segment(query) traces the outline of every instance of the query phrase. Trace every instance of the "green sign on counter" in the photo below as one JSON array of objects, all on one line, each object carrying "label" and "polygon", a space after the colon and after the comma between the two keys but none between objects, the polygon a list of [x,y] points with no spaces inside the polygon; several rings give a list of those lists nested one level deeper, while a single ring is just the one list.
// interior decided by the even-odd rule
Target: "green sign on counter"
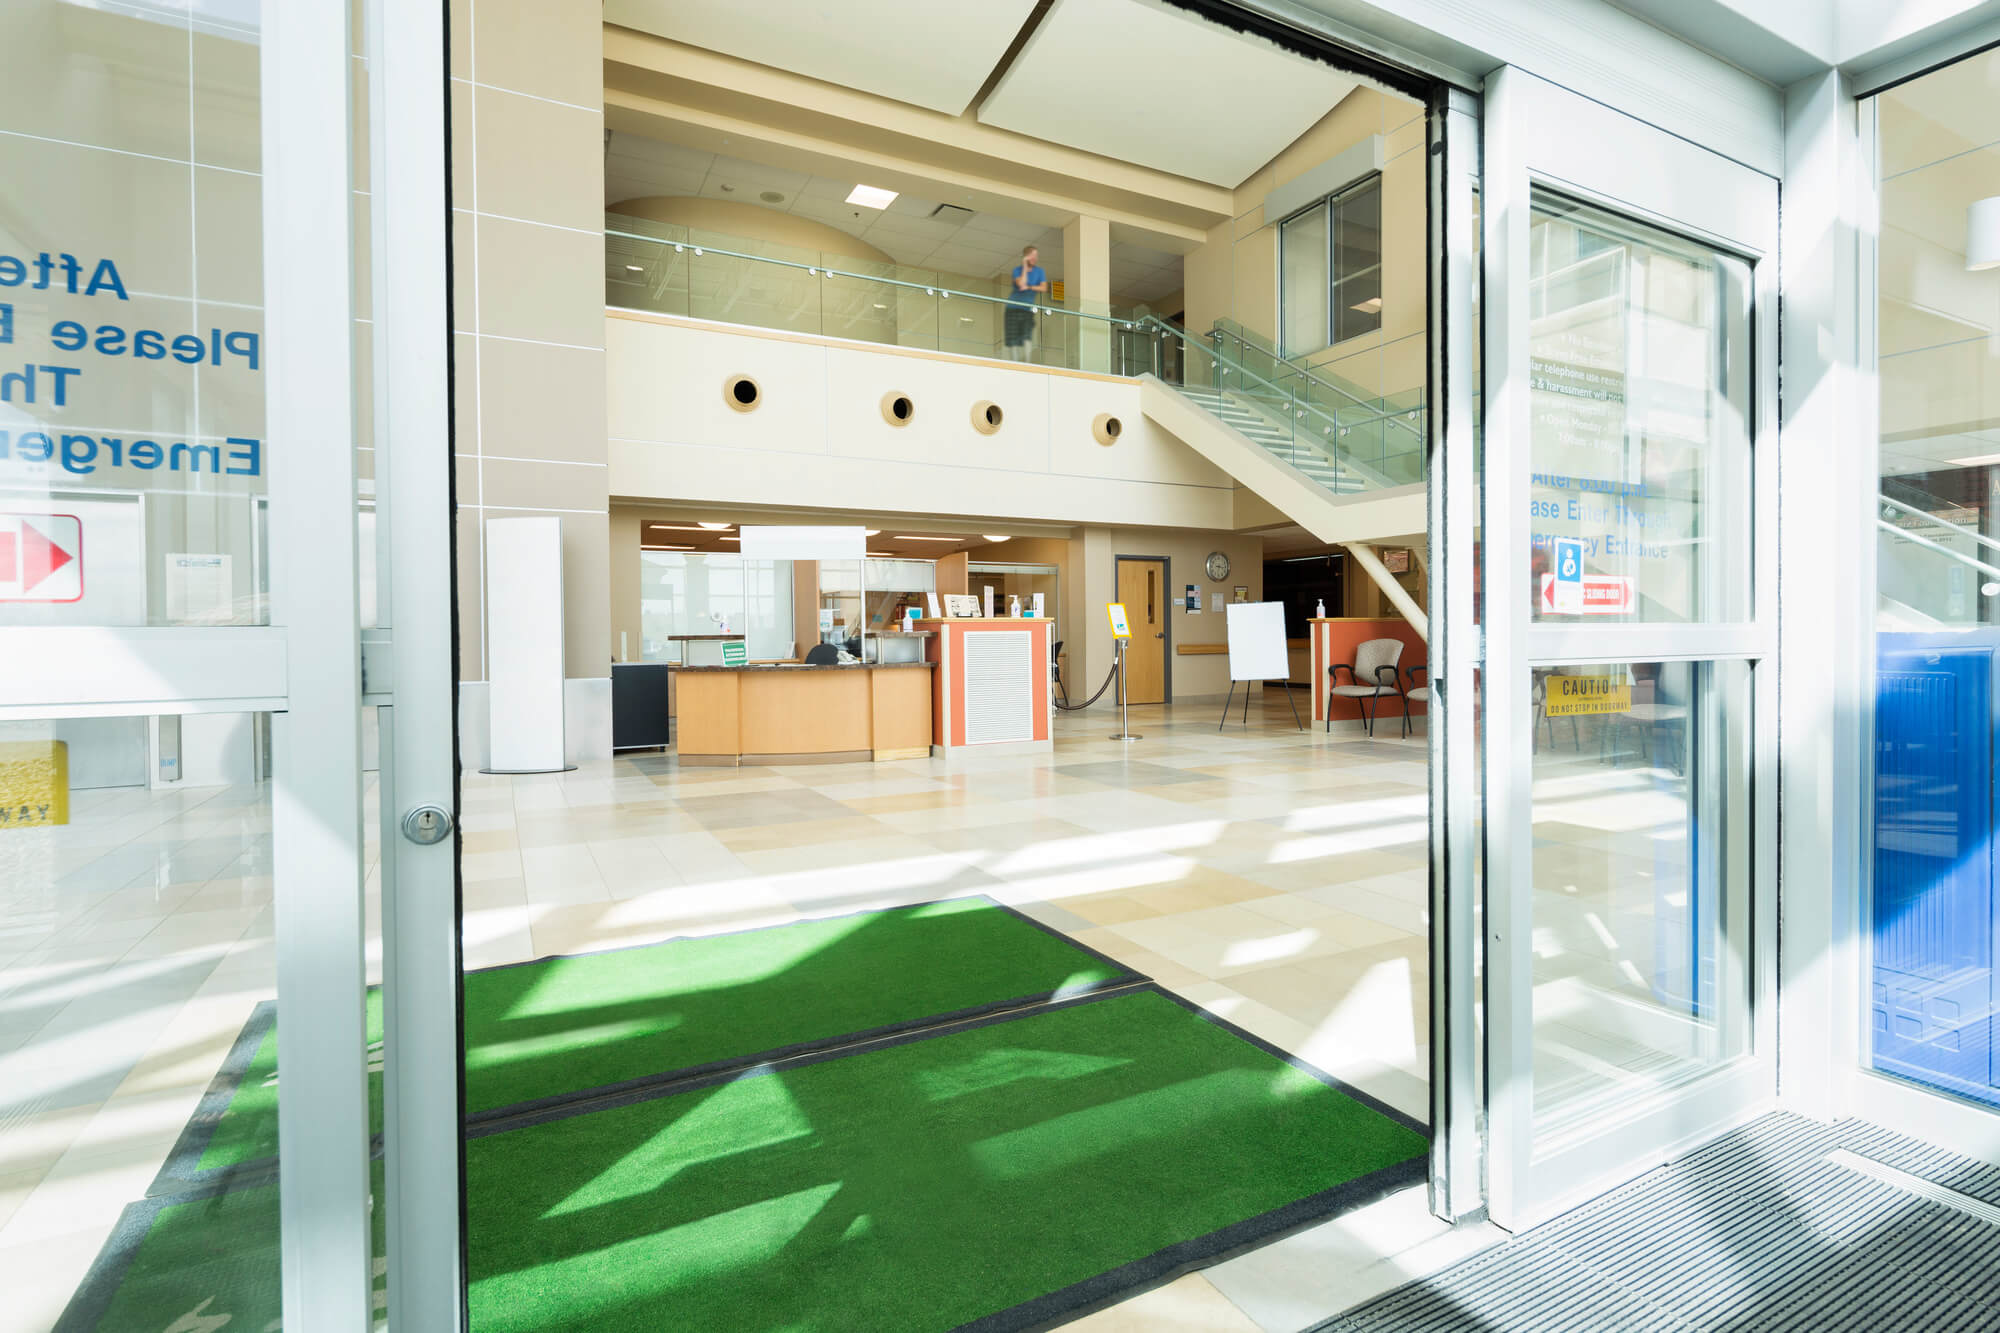
[{"label": "green sign on counter", "polygon": [[747,664],[747,644],[742,641],[729,641],[722,644],[722,661],[725,666],[739,666]]}]

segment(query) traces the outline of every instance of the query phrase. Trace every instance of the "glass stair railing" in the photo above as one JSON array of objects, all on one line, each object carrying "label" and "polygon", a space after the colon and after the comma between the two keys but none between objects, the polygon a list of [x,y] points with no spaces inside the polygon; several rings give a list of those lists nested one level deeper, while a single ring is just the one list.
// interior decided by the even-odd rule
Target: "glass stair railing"
[{"label": "glass stair railing", "polygon": [[[1034,305],[1029,341],[1008,346],[1008,302],[996,277],[991,292],[968,291],[963,276],[773,244],[617,214],[607,214],[605,236],[606,306],[974,356],[1010,359],[1045,366],[1133,375],[1152,368],[1151,338],[1134,338],[1135,322],[1112,314],[1109,307]],[[1126,356],[1144,356],[1144,363],[1127,363]]]},{"label": "glass stair railing", "polygon": [[1371,448],[1383,459],[1382,471],[1417,481],[1424,477],[1427,416],[1423,387],[1389,395],[1374,393],[1325,367],[1283,357],[1269,340],[1231,319],[1217,320],[1208,335],[1227,358],[1250,369],[1271,383],[1289,387],[1296,386],[1301,397],[1337,417],[1349,431],[1350,448],[1357,454]]},{"label": "glass stair railing", "polygon": [[1399,437],[1392,440],[1381,413],[1351,404],[1347,413],[1315,396],[1303,378],[1295,375],[1268,376],[1232,355],[1229,341],[1198,337],[1153,316],[1144,316],[1140,333],[1150,335],[1155,352],[1153,373],[1177,391],[1272,456],[1298,470],[1333,494],[1342,496],[1422,482],[1425,460],[1419,433],[1415,447]]},{"label": "glass stair railing", "polygon": [[1883,493],[1878,496],[1878,617],[1884,627],[1904,630],[1969,628],[2000,623],[2000,542],[1956,518],[1976,513],[1885,477]]}]

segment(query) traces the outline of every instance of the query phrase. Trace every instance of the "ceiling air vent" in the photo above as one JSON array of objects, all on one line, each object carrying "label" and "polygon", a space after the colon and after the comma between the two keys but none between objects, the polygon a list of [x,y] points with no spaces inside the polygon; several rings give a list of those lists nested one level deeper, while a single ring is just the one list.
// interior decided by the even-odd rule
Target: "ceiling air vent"
[{"label": "ceiling air vent", "polygon": [[934,219],[957,225],[962,224],[973,216],[974,210],[944,202],[935,207],[929,216]]}]

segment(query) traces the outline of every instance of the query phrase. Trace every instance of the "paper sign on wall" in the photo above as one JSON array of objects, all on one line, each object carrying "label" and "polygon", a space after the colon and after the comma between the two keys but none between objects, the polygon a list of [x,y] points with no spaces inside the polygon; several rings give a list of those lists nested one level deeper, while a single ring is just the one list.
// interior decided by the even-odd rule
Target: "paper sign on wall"
[{"label": "paper sign on wall", "polygon": [[1210,612],[1219,614],[1223,613],[1225,608],[1224,595],[1218,591],[1210,595]]},{"label": "paper sign on wall", "polygon": [[1201,613],[1202,608],[1200,591],[1196,584],[1186,584],[1184,591],[1183,603],[1186,613],[1192,615]]}]

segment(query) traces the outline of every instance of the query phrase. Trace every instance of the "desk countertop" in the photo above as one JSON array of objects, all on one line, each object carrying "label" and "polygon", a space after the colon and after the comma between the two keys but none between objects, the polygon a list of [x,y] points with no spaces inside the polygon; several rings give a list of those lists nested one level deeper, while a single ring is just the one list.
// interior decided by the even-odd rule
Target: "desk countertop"
[{"label": "desk countertop", "polygon": [[712,634],[686,634],[665,636],[666,641],[675,642],[698,641],[734,641],[746,639],[746,635],[742,633],[716,633]]},{"label": "desk countertop", "polygon": [[675,666],[674,671],[679,674],[733,672],[782,672],[872,670],[934,669],[936,664],[929,662],[889,662],[885,663],[840,663],[820,664],[786,663],[749,664],[736,666],[722,665]]}]

